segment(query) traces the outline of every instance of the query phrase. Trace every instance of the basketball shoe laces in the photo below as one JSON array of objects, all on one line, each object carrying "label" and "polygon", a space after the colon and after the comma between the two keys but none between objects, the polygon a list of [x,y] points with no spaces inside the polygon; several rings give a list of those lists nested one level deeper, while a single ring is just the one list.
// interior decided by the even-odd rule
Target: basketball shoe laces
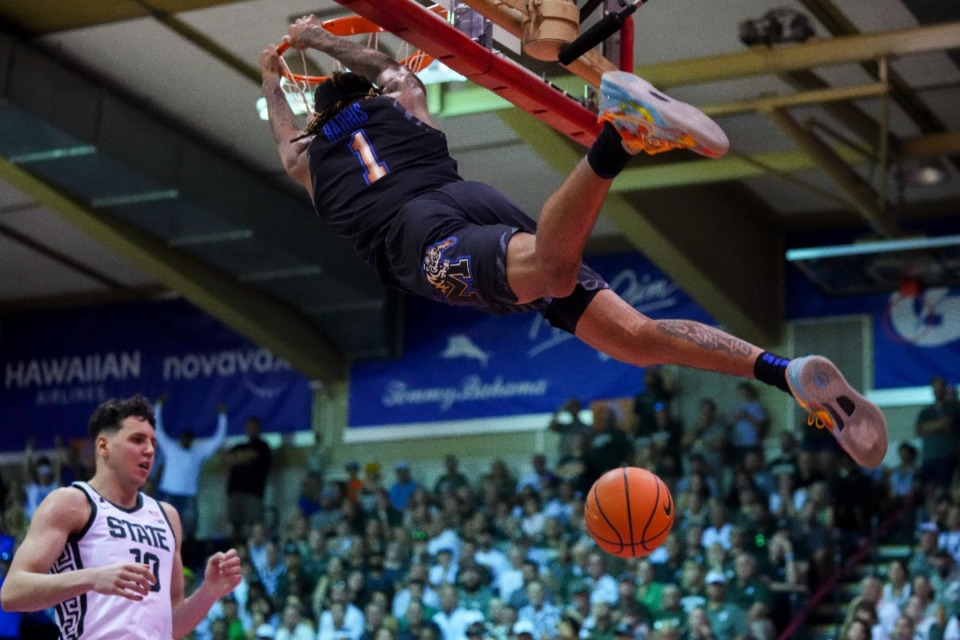
[{"label": "basketball shoe laces", "polygon": [[833,431],[833,423],[829,413],[821,409],[809,411],[807,415],[807,422],[808,426],[814,426],[818,429],[826,428],[830,431]]},{"label": "basketball shoe laces", "polygon": [[797,402],[807,413],[807,426],[814,426],[818,429],[822,429],[826,428],[828,431],[833,432],[835,423],[834,419],[828,410],[822,407],[809,405],[795,396],[794,397]]}]

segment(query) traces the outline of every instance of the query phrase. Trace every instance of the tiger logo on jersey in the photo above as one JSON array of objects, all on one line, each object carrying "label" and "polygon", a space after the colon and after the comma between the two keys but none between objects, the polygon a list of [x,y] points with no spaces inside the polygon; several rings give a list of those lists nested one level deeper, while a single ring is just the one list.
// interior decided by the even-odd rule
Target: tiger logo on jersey
[{"label": "tiger logo on jersey", "polygon": [[440,299],[451,304],[462,304],[471,305],[479,302],[477,292],[474,288],[470,256],[458,256],[454,258],[447,256],[446,252],[458,243],[458,237],[452,236],[428,247],[425,252],[422,268],[430,284],[436,291]]}]

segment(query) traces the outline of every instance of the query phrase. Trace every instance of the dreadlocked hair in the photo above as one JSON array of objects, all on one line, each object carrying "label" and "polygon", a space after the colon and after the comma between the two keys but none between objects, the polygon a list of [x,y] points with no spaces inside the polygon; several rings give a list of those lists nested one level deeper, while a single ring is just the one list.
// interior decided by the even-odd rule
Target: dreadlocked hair
[{"label": "dreadlocked hair", "polygon": [[380,95],[380,91],[364,77],[350,72],[335,72],[332,76],[319,85],[315,93],[315,114],[306,127],[303,134],[298,139],[317,134],[328,121],[345,108],[355,102],[371,98]]}]

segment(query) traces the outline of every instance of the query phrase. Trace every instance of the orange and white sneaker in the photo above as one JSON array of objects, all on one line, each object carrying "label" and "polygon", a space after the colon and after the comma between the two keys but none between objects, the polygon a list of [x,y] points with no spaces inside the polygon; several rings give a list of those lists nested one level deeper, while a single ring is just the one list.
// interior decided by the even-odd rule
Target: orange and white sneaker
[{"label": "orange and white sneaker", "polygon": [[723,130],[711,119],[693,106],[674,100],[658,91],[648,82],[632,73],[620,71],[611,71],[602,74],[598,119],[602,122],[610,122],[617,130],[623,139],[625,148],[633,154],[643,151],[653,154],[673,149],[689,149],[701,155],[716,158],[725,155],[729,147],[729,141]]},{"label": "orange and white sneaker", "polygon": [[793,395],[800,406],[809,412],[808,423],[830,431],[845,451],[861,466],[872,468],[877,466],[884,460],[888,447],[888,432],[885,418],[880,409],[851,387],[834,364],[826,358],[818,355],[812,355],[791,360],[787,365],[786,378]]}]

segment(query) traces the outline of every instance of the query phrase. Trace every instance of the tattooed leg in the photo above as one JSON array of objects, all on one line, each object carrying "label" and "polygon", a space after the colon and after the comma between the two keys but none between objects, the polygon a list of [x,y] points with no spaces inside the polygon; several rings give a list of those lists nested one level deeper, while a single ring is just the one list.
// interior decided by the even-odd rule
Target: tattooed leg
[{"label": "tattooed leg", "polygon": [[576,328],[576,336],[586,343],[618,360],[643,367],[661,364],[674,364],[749,378],[753,378],[753,366],[762,349],[722,331],[695,321],[683,320],[653,320],[641,314],[611,291],[607,290],[597,295],[586,310]]},{"label": "tattooed leg", "polygon": [[722,352],[738,356],[748,356],[754,353],[755,347],[743,340],[710,326],[698,322],[686,320],[662,320],[653,322],[659,332],[682,340],[686,340],[705,350]]}]

